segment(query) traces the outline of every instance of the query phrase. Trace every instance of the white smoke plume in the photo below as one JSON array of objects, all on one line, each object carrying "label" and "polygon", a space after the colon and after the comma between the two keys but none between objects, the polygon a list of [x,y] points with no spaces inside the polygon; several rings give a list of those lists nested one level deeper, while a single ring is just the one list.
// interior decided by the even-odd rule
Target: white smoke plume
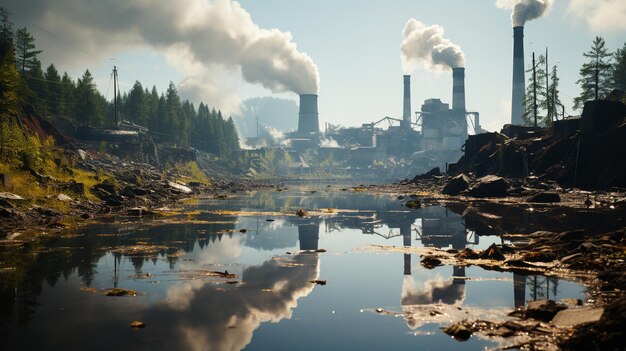
[{"label": "white smoke plume", "polygon": [[511,17],[513,27],[522,26],[528,21],[536,19],[548,13],[554,4],[554,0],[496,0],[496,7],[504,9],[512,9],[513,11]]},{"label": "white smoke plume", "polygon": [[332,148],[339,148],[340,146],[337,141],[330,137],[328,138],[321,138],[320,141],[320,145],[321,147]]},{"label": "white smoke plume", "polygon": [[571,0],[568,6],[568,12],[573,13],[574,15],[588,24],[589,28],[595,32],[611,32],[626,31],[626,1],[620,0],[597,0],[593,1],[583,0]]},{"label": "white smoke plume", "polygon": [[[5,0],[3,5],[11,11],[37,25],[90,55],[90,65],[95,60],[103,61],[118,53],[141,48],[151,48],[168,54],[170,62],[185,62],[180,68],[185,77],[181,85],[184,91],[197,95],[211,94],[220,83],[211,80],[211,73],[216,67],[240,73],[247,82],[259,84],[273,92],[286,92],[319,94],[319,79],[317,66],[308,55],[299,51],[289,32],[283,32],[276,29],[263,29],[254,23],[250,15],[238,2],[230,0],[181,0],[177,1],[113,0],[108,1],[92,0],[32,0],[27,2],[20,0]],[[76,52],[69,50],[66,57],[70,63],[75,61]],[[205,102],[212,103],[211,96],[201,96]],[[231,98],[230,104],[239,103]],[[60,66],[63,62],[53,62]]]},{"label": "white smoke plume", "polygon": [[453,68],[461,67],[465,67],[465,56],[460,47],[444,37],[444,31],[443,27],[436,25],[427,26],[421,22],[412,18],[406,24],[403,31],[403,40],[400,47],[402,66],[405,74],[411,73],[415,68],[418,61],[422,61],[427,69],[440,70],[449,70]]}]

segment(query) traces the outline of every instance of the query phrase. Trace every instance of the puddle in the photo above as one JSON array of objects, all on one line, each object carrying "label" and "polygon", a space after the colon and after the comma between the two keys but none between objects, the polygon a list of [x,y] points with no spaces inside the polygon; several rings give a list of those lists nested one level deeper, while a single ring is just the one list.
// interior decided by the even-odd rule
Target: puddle
[{"label": "puddle", "polygon": [[[95,339],[101,349],[144,349],[241,350],[295,349],[304,350],[337,349],[407,349],[460,350],[498,347],[498,341],[474,336],[465,342],[454,341],[439,328],[463,318],[505,320],[512,309],[534,299],[586,299],[585,288],[574,282],[546,276],[530,276],[485,270],[475,266],[440,266],[430,270],[421,266],[419,253],[377,249],[377,247],[417,248],[428,247],[478,250],[503,241],[500,237],[484,235],[496,230],[509,233],[555,226],[554,222],[544,223],[542,211],[510,213],[491,208],[428,207],[408,210],[397,197],[326,188],[311,193],[312,189],[252,192],[225,198],[208,198],[190,202],[169,218],[178,221],[170,224],[158,218],[137,219],[119,218],[101,222],[62,237],[17,247],[0,246],[0,328],[2,349],[91,349]],[[567,212],[560,223],[563,231],[575,217],[577,227],[594,216]],[[138,292],[113,297],[100,293],[113,290]],[[128,327],[135,320],[146,325],[140,329]],[[301,207],[309,213],[302,218],[294,213]]]}]

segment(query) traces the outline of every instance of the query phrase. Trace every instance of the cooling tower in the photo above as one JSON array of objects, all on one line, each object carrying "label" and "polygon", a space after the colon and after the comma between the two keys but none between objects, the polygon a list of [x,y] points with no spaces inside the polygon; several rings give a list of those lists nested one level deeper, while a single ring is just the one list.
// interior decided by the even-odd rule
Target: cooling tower
[{"label": "cooling tower", "polygon": [[465,111],[465,68],[453,68],[453,88],[452,105],[452,109],[456,111]]},{"label": "cooling tower", "polygon": [[524,108],[525,80],[524,53],[523,32],[524,28],[523,26],[513,27],[514,35],[513,60],[512,100],[511,119],[511,124],[516,125],[520,125],[524,124],[523,120]]},{"label": "cooling tower", "polygon": [[298,132],[304,134],[315,133],[319,133],[319,125],[318,102],[318,95],[312,94],[300,94],[299,120],[298,127]]},{"label": "cooling tower", "polygon": [[411,106],[410,83],[410,75],[403,75],[404,86],[403,105],[402,128],[409,129],[411,125]]}]

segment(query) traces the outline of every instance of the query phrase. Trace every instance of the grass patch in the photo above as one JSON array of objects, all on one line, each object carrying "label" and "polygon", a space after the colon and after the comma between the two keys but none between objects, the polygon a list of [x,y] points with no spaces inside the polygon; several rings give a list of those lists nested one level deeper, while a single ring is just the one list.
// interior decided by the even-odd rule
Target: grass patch
[{"label": "grass patch", "polygon": [[206,185],[210,185],[211,183],[204,172],[203,172],[195,161],[191,161],[189,162],[176,164],[174,168],[180,175],[176,180],[180,182],[186,183],[195,182],[200,183]]}]

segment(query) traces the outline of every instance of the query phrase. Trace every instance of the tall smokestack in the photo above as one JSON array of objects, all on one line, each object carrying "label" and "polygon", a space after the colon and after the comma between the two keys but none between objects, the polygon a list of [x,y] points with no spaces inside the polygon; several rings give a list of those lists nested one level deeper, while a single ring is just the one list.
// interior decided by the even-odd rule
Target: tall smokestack
[{"label": "tall smokestack", "polygon": [[403,127],[407,129],[410,128],[411,122],[411,106],[410,83],[410,75],[404,75],[404,84],[403,107],[403,119],[402,123]]},{"label": "tall smokestack", "polygon": [[524,104],[523,102],[525,91],[525,77],[524,54],[523,32],[525,28],[522,26],[517,26],[513,28],[514,34],[513,63],[512,97],[511,124],[516,125],[523,125]]},{"label": "tall smokestack", "polygon": [[452,110],[465,111],[465,68],[453,68],[453,87],[452,106]]},{"label": "tall smokestack", "polygon": [[314,94],[300,94],[299,120],[298,127],[298,132],[303,134],[314,133],[318,133],[319,131],[318,97],[318,95]]}]

